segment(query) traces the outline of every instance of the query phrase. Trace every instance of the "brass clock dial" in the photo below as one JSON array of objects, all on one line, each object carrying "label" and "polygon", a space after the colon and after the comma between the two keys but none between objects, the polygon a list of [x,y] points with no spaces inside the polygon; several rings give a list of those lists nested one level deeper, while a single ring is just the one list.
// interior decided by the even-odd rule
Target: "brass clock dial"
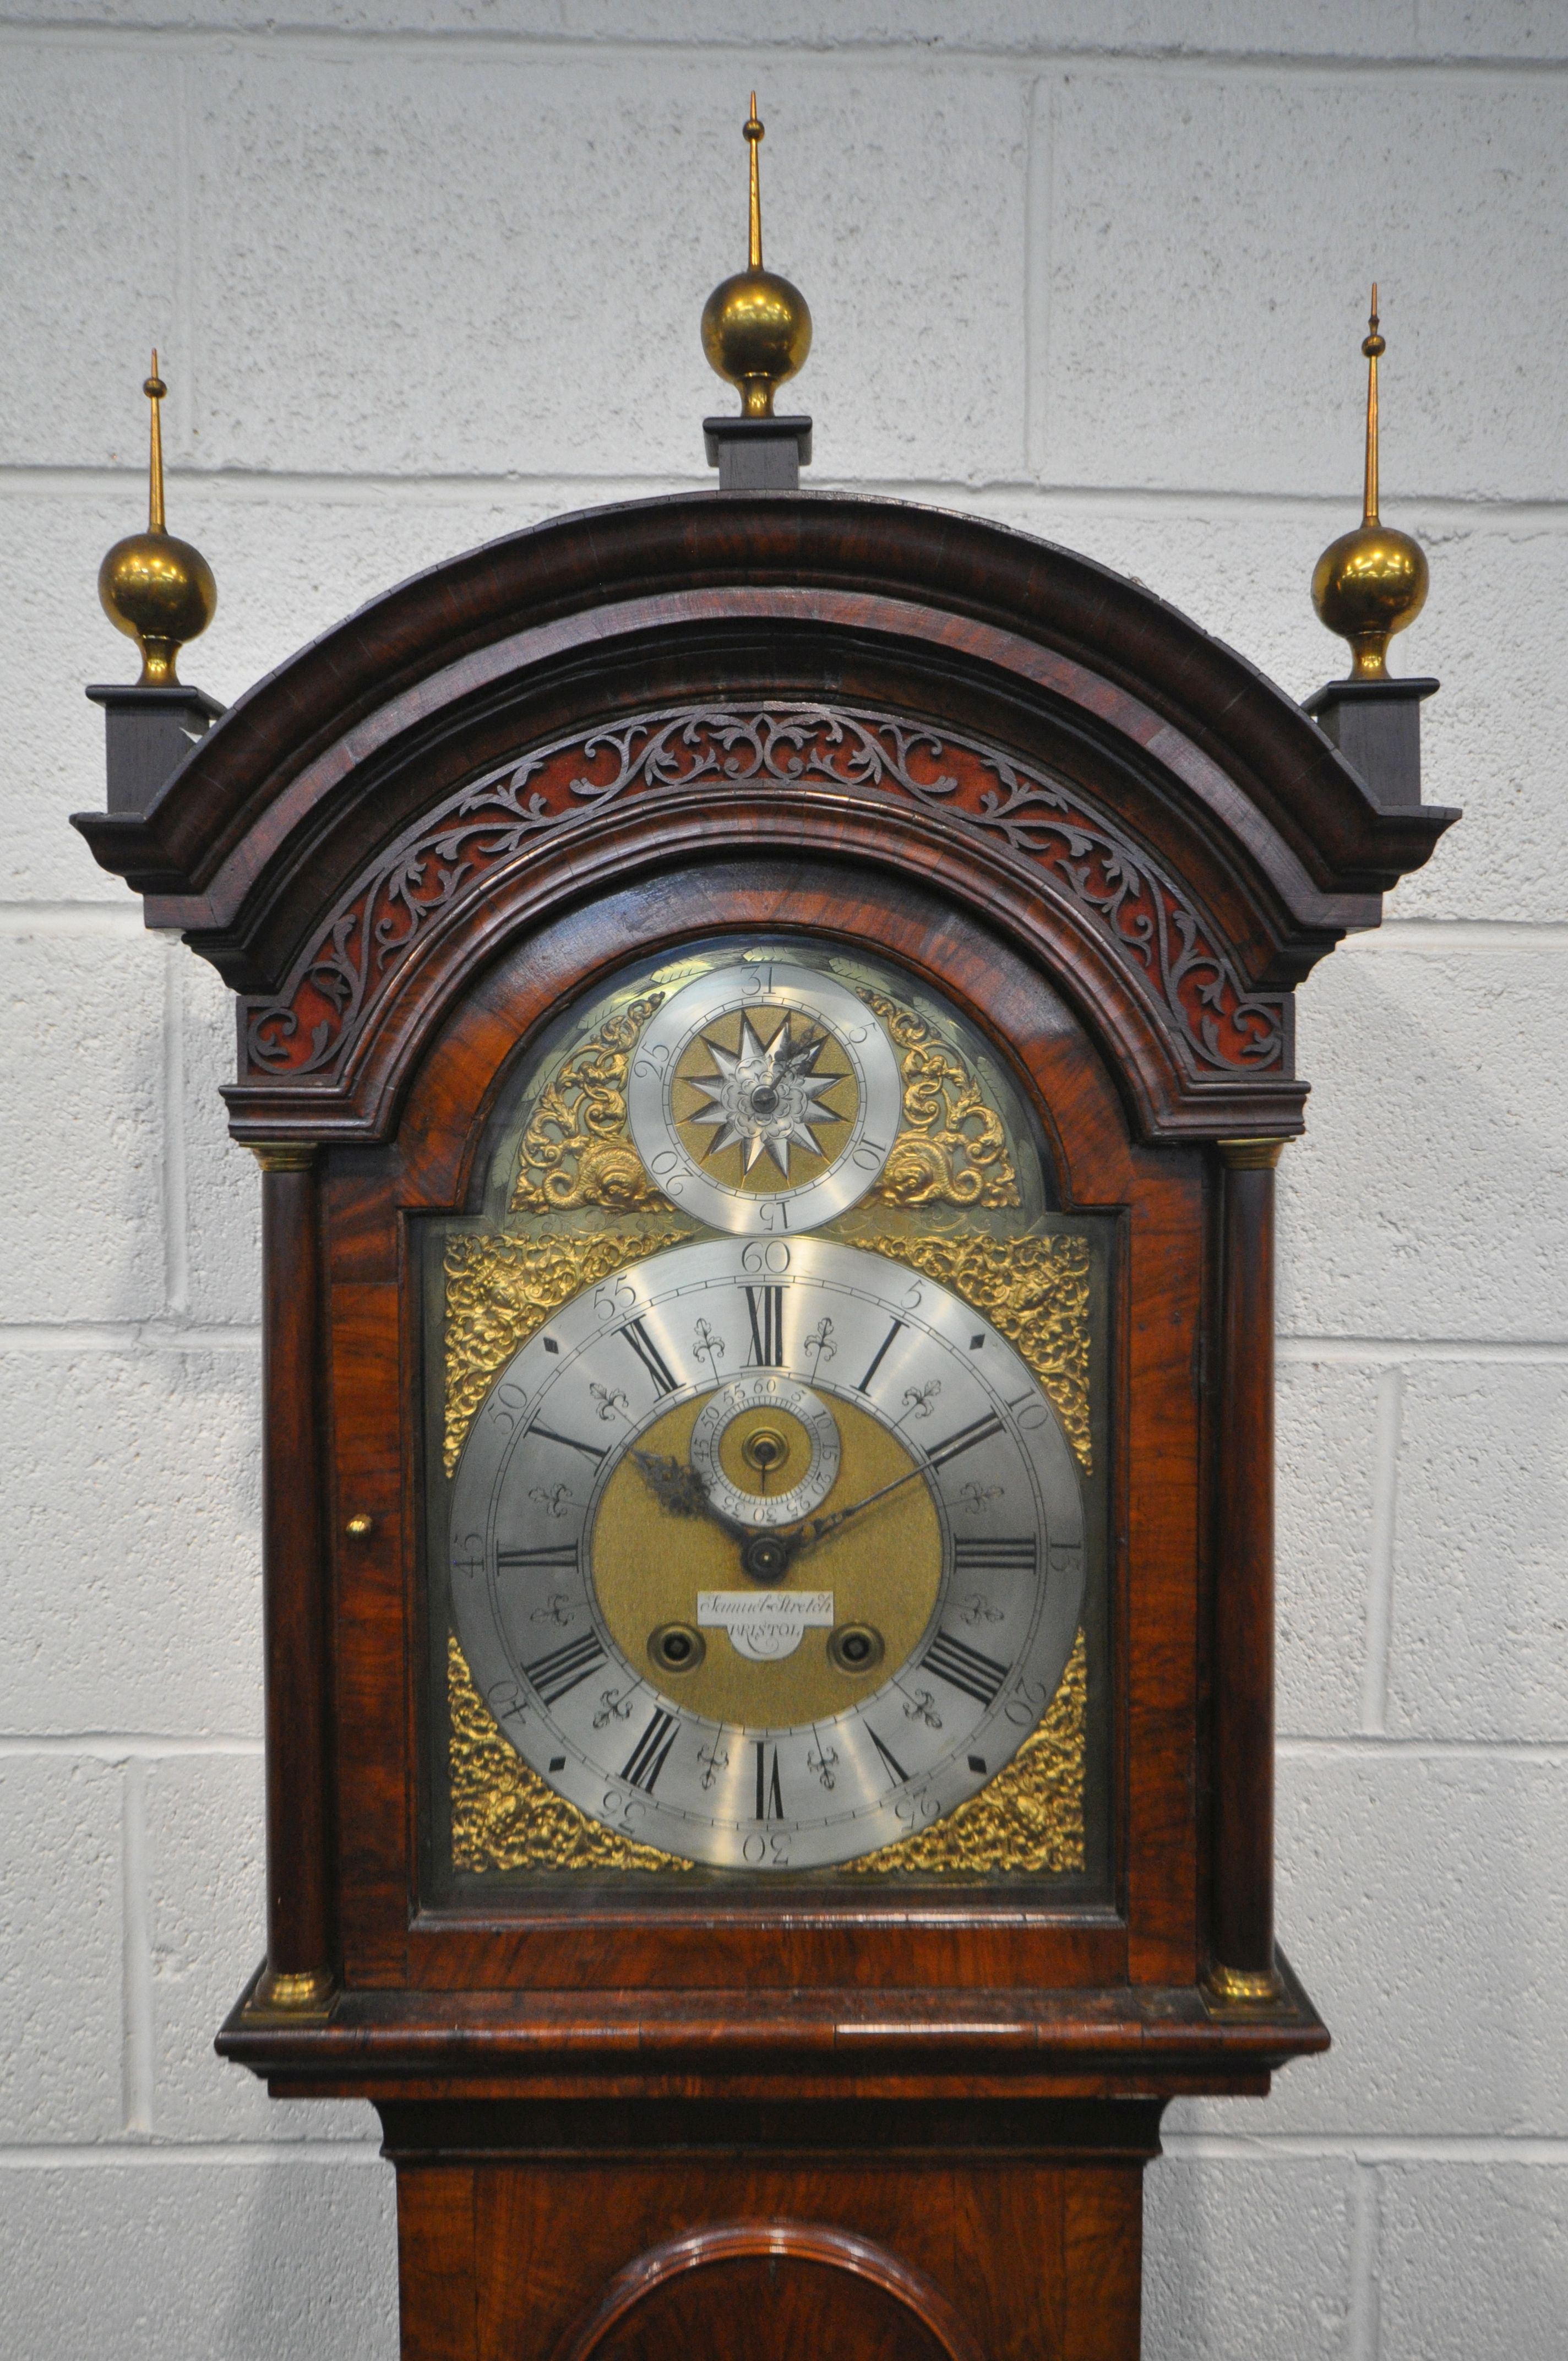
[{"label": "brass clock dial", "polygon": [[783,1870],[841,1863],[927,1826],[987,1784],[1040,1720],[1072,1648],[1084,1587],[1084,1516],[1074,1455],[1042,1388],[1005,1339],[957,1295],[879,1255],[823,1239],[726,1239],[674,1246],[576,1296],[516,1353],[473,1422],[456,1474],[452,1508],[452,1589],[460,1642],[484,1699],[527,1763],[584,1813],[640,1841],[714,1867]]},{"label": "brass clock dial", "polygon": [[883,1025],[862,999],[828,973],[783,961],[756,961],[714,968],[674,994],[645,1026],[630,1064],[626,1109],[632,1141],[655,1184],[682,1212],[715,1229],[740,1235],[797,1235],[847,1210],[875,1183],[894,1142],[902,1105],[898,1060]]}]

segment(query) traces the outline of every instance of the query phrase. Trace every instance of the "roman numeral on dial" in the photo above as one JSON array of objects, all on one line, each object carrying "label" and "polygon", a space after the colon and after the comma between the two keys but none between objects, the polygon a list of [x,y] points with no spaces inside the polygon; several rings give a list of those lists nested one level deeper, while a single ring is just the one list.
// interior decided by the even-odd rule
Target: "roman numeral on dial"
[{"label": "roman numeral on dial", "polygon": [[528,1430],[529,1433],[553,1441],[583,1455],[598,1465],[607,1455],[606,1450],[562,1433],[535,1420]]},{"label": "roman numeral on dial", "polygon": [[751,1348],[752,1366],[776,1367],[783,1367],[783,1289],[777,1286],[748,1287],[744,1290],[748,1305]]},{"label": "roman numeral on dial", "polygon": [[923,1668],[929,1669],[950,1686],[986,1706],[992,1704],[1010,1669],[940,1629],[921,1660]]},{"label": "roman numeral on dial", "polygon": [[931,1450],[928,1455],[930,1464],[935,1466],[943,1466],[953,1458],[1003,1432],[1003,1420],[993,1413],[983,1416]]},{"label": "roman numeral on dial", "polygon": [[630,1347],[652,1381],[656,1395],[667,1394],[676,1389],[677,1382],[645,1328],[641,1317],[638,1316],[627,1322],[618,1333]]},{"label": "roman numeral on dial", "polygon": [[902,1320],[894,1319],[856,1389],[863,1393],[867,1391],[881,1364],[905,1324]]},{"label": "roman numeral on dial", "polygon": [[620,1774],[624,1780],[649,1794],[652,1793],[678,1731],[676,1717],[660,1708],[655,1710]]},{"label": "roman numeral on dial", "polygon": [[905,1783],[909,1775],[888,1747],[871,1725],[866,1723],[867,1730],[883,1763],[894,1784],[901,1784]]},{"label": "roman numeral on dial", "polygon": [[526,1677],[547,1706],[552,1706],[609,1660],[598,1639],[591,1631],[567,1642],[523,1667]]},{"label": "roman numeral on dial", "polygon": [[777,1746],[769,1747],[764,1741],[752,1741],[756,1761],[756,1819],[762,1821],[784,1817]]},{"label": "roman numeral on dial", "polygon": [[1038,1536],[1031,1535],[1014,1538],[965,1537],[955,1540],[955,1572],[963,1576],[993,1571],[1022,1572],[1033,1576],[1038,1570]]}]

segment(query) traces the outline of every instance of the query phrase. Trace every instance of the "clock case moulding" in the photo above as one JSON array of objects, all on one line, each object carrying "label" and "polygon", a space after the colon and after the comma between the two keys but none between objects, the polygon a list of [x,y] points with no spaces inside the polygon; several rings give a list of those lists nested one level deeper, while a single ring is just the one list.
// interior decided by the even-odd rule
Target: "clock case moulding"
[{"label": "clock case moulding", "polygon": [[[523,2267],[475,2227],[497,2161],[643,2158],[664,2176],[649,2224],[721,2212],[735,2145],[762,2158],[754,2201],[775,2213],[828,2207],[815,2158],[862,2159],[861,2230],[873,2239],[901,2172],[920,2188],[960,2154],[1012,2162],[1065,2238],[1082,2200],[1081,2262],[1052,2273],[1059,2351],[1135,2352],[1137,2180],[1170,2095],[1266,2091],[1271,2070],[1328,2038],[1272,1941],[1272,1163],[1303,1119],[1292,1054],[1292,988],[1435,844],[1455,812],[1375,794],[1298,705],[1142,587],[1052,546],[975,520],[833,494],[727,494],[655,500],[561,519],[444,564],[373,602],[265,679],[199,739],[170,778],[74,823],[161,928],[179,928],[240,996],[232,1128],[263,1160],[269,1953],[219,2043],[288,2095],[367,2095],[379,2103],[402,2186],[405,2338],[450,2232],[499,2306]],[[429,1913],[418,1896],[420,1325],[404,1216],[467,1204],[481,1138],[521,1041],[635,953],[723,933],[785,938],[793,928],[869,946],[956,1003],[1005,1058],[1044,1125],[1063,1205],[1117,1213],[1111,1338],[1113,1905],[1083,1911],[988,1889],[641,1901],[601,1885],[567,1907]],[[1000,2260],[984,2300],[993,2349],[1022,2349]],[[417,2349],[474,2351],[470,2312]],[[600,2287],[627,2258],[607,2230]]]}]

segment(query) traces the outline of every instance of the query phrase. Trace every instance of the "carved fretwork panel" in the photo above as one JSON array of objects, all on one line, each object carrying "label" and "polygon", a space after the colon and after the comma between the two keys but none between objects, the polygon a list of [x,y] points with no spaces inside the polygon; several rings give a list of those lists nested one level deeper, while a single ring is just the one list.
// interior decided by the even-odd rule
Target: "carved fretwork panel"
[{"label": "carved fretwork panel", "polygon": [[1289,1071],[1283,997],[1250,991],[1190,891],[1083,795],[983,745],[877,714],[816,706],[790,708],[684,708],[531,752],[490,771],[446,800],[359,881],[322,928],[281,996],[249,1006],[245,1034],[248,1071],[258,1076],[324,1077],[340,1073],[396,976],[437,920],[489,886],[497,873],[615,807],[710,785],[720,793],[818,790],[825,796],[910,803],[1029,868],[1041,890],[1067,902],[1153,1006],[1179,1060],[1192,1072],[1261,1074]]}]

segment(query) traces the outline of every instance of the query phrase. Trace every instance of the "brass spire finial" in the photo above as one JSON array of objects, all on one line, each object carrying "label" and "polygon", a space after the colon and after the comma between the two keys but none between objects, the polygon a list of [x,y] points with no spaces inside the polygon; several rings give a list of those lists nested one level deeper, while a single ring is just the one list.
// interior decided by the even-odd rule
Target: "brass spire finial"
[{"label": "brass spire finial", "polygon": [[750,96],[750,114],[742,130],[749,146],[750,196],[749,241],[749,269],[759,272],[762,266],[760,184],[760,146],[765,136],[765,129],[756,113],[756,94],[753,90]]},{"label": "brass spire finial", "polygon": [[207,629],[216,607],[216,584],[207,562],[193,546],[166,533],[159,404],[169,390],[159,373],[158,353],[154,347],[150,372],[142,388],[150,403],[148,520],[147,533],[129,536],[114,544],[104,559],[97,577],[101,603],[115,627],[137,641],[144,660],[137,686],[178,687],[177,659],[180,647]]},{"label": "brass spire finial", "polygon": [[775,389],[800,370],[810,350],[811,315],[803,294],[785,279],[762,268],[760,181],[760,145],[765,135],[752,92],[750,115],[741,128],[750,150],[749,262],[747,269],[722,281],[708,298],[702,315],[701,333],[705,354],[716,372],[740,389],[744,416],[772,417]]},{"label": "brass spire finial", "polygon": [[1429,582],[1428,561],[1419,544],[1403,533],[1383,526],[1379,517],[1378,361],[1387,347],[1379,330],[1376,283],[1373,283],[1368,333],[1361,347],[1368,364],[1363,521],[1359,528],[1336,539],[1319,558],[1312,578],[1312,600],[1323,624],[1348,642],[1353,653],[1352,680],[1387,679],[1386,657],[1389,638],[1413,621],[1424,604]]},{"label": "brass spire finial", "polygon": [[1387,346],[1379,332],[1376,281],[1372,283],[1367,335],[1360,348],[1368,362],[1368,380],[1364,488],[1364,524],[1378,522],[1378,404],[1377,363]]}]

